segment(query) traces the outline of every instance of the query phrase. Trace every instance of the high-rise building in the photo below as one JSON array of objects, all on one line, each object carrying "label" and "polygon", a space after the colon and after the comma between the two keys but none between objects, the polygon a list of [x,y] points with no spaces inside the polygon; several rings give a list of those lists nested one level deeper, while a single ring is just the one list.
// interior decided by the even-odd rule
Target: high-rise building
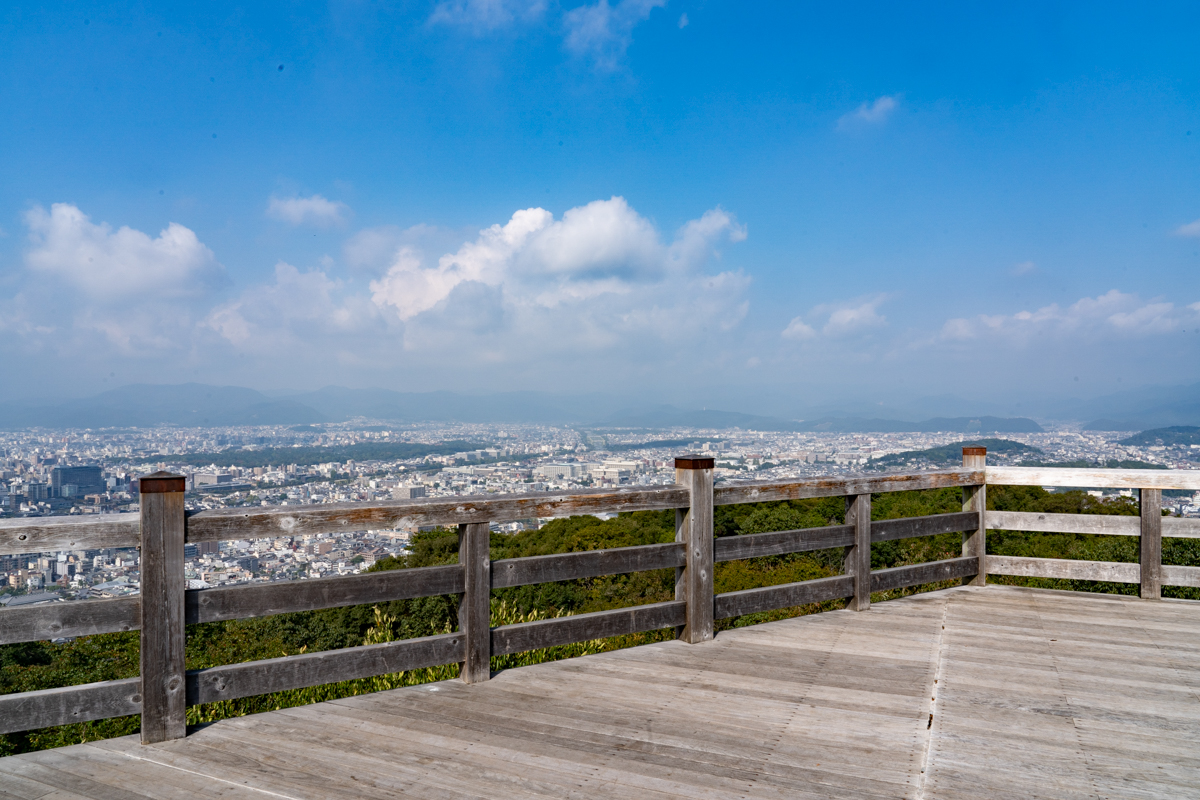
[{"label": "high-rise building", "polygon": [[82,496],[91,493],[103,493],[107,488],[104,481],[101,468],[97,466],[84,466],[66,467],[56,466],[51,471],[50,495],[56,497]]}]

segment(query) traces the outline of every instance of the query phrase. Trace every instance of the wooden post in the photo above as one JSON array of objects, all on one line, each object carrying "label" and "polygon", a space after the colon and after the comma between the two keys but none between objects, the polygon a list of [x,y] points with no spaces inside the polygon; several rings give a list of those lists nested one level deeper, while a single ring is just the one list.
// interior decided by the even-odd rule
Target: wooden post
[{"label": "wooden post", "polygon": [[490,533],[488,523],[459,524],[459,561],[464,573],[464,593],[460,598],[458,613],[458,629],[465,633],[465,661],[460,664],[460,677],[466,684],[490,680],[490,602],[491,582],[490,559]]},{"label": "wooden post", "polygon": [[[987,583],[986,546],[986,483],[980,485],[964,487],[962,493],[963,511],[977,512],[979,516],[977,529],[963,532],[962,555],[966,557],[974,556],[978,558],[978,574],[964,580],[965,585],[983,586]],[[963,469],[983,471],[986,467],[986,447],[962,447]]]},{"label": "wooden post", "polygon": [[[686,563],[676,585],[676,598],[685,600],[687,605],[687,621],[678,637],[689,644],[713,640],[714,611],[713,576],[714,531],[713,508],[713,458],[696,455],[675,458],[676,481],[689,489],[689,507],[681,518],[677,512],[677,536],[685,543]],[[679,597],[681,587],[684,597]]]},{"label": "wooden post", "polygon": [[846,524],[855,526],[855,544],[845,548],[844,565],[844,574],[854,577],[854,595],[847,604],[848,610],[865,611],[870,608],[871,580],[871,498],[870,494],[846,496],[846,505],[845,520]]},{"label": "wooden post", "polygon": [[1148,599],[1157,599],[1161,597],[1162,526],[1161,505],[1161,489],[1139,489],[1140,500],[1140,597]]},{"label": "wooden post", "polygon": [[140,662],[142,706],[141,742],[147,744],[183,738],[186,734],[185,629],[185,599],[184,548],[185,534],[184,477],[164,472],[157,472],[140,479],[140,578],[141,600]]}]

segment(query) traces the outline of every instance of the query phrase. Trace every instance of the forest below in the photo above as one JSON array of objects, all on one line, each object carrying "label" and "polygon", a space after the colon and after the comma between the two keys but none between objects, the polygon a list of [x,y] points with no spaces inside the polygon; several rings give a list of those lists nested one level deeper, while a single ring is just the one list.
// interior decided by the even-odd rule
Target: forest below
[{"label": "forest below", "polygon": [[[452,595],[188,626],[186,668],[194,669],[450,632],[457,623],[457,599]],[[63,643],[35,642],[0,646],[0,695],[137,676],[138,633],[114,633],[80,638]],[[675,598],[673,569],[501,589],[492,593],[492,625],[496,625],[666,601]],[[587,515],[555,520],[534,531],[490,535],[491,558],[502,559],[674,541],[674,511],[628,513],[604,521]],[[192,724],[457,676],[456,664],[188,708],[188,723]],[[717,537],[840,524],[845,520],[843,497],[716,507],[714,524]],[[1136,562],[1139,543],[1137,537],[988,531],[989,554]],[[801,581],[841,574],[843,553],[838,549],[717,563],[714,577],[716,593]],[[988,509],[1061,513],[1138,515],[1138,505],[1133,498],[1097,498],[1080,491],[1050,493],[1038,487],[988,487]],[[137,732],[139,718],[124,717],[0,736],[0,756]],[[959,556],[962,536],[956,533],[873,544],[872,569],[884,569]],[[960,511],[962,501],[959,489],[879,494],[872,496],[872,519],[881,520]],[[637,645],[674,636],[670,629],[492,658],[494,670]],[[439,529],[414,535],[408,554],[376,563],[370,570],[400,569],[457,563],[457,531]],[[1082,591],[1136,594],[1137,585],[991,576],[988,582]],[[842,601],[833,601],[717,621],[717,631],[843,607]],[[1200,566],[1200,539],[1163,539],[1163,564]],[[873,602],[958,584],[956,580],[872,595]],[[1200,599],[1200,590],[1164,586],[1163,596]]]}]

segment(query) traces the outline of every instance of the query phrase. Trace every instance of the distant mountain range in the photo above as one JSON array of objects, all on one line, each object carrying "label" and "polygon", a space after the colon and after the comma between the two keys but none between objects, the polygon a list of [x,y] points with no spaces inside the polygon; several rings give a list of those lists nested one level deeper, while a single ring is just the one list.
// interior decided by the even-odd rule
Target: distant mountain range
[{"label": "distant mountain range", "polygon": [[1073,401],[1054,409],[1054,417],[1062,419],[1091,420],[1085,425],[1085,430],[1106,431],[1134,431],[1182,425],[1200,425],[1200,383],[1187,385],[1143,387],[1097,398]]},{"label": "distant mountain range", "polygon": [[566,396],[535,392],[520,392],[471,395],[448,392],[407,393],[381,389],[355,389],[332,387],[274,397],[243,387],[191,383],[179,385],[133,384],[85,398],[58,402],[0,404],[0,429],[18,429],[31,427],[68,428],[142,427],[165,424],[191,427],[257,425],[311,425],[346,421],[358,418],[403,422],[553,423],[598,428],[668,429],[678,427],[772,431],[853,432],[1040,432],[1040,425],[1026,418],[976,417],[939,417],[918,422],[884,419],[827,417],[803,421],[711,409],[691,410],[668,405],[636,406],[613,412],[619,401],[607,395]]}]

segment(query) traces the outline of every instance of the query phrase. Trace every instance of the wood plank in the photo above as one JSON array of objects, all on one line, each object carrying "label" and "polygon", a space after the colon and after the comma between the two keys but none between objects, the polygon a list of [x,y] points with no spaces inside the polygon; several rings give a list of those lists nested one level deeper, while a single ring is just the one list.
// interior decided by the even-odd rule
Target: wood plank
[{"label": "wood plank", "polygon": [[661,569],[682,567],[686,561],[682,542],[657,544],[499,560],[492,562],[492,589],[498,589],[524,585]]},{"label": "wood plank", "polygon": [[942,581],[976,574],[978,570],[977,559],[973,557],[962,557],[876,571],[871,574],[871,589],[876,592]]},{"label": "wood plank", "polygon": [[684,624],[686,619],[686,603],[682,601],[664,602],[497,627],[491,630],[491,650],[493,655],[503,655],[535,649],[671,627]]},{"label": "wood plank", "polygon": [[1164,517],[1161,522],[1164,537],[1171,538],[1200,538],[1200,518]]},{"label": "wood plank", "polygon": [[1107,469],[1099,468],[1017,467],[998,467],[988,466],[986,470],[986,483],[997,485],[1051,486],[1055,487],[1137,489],[1146,488],[1200,491],[1200,470]]},{"label": "wood plank", "polygon": [[140,627],[141,596],[120,598],[48,603],[31,606],[0,610],[0,645],[5,644],[136,630]]},{"label": "wood plank", "polygon": [[721,505],[815,498],[899,491],[910,491],[945,488],[984,483],[983,471],[959,470],[942,470],[907,474],[875,474],[812,478],[796,481],[761,481],[717,486],[714,491],[714,505]]},{"label": "wood plank", "polygon": [[1140,583],[1140,569],[1139,564],[1061,559],[1003,556],[992,555],[989,558],[989,572],[993,574],[1062,579],[1085,580],[1126,583]]},{"label": "wood plank", "polygon": [[843,561],[843,573],[852,578],[854,586],[853,596],[847,601],[847,609],[855,611],[869,611],[871,600],[871,542],[872,538],[871,507],[871,494],[860,494],[845,497],[845,519],[847,524],[854,526],[855,532],[855,540],[853,545],[846,548]]},{"label": "wood plank", "polygon": [[479,495],[444,498],[426,498],[370,503],[343,503],[298,507],[259,508],[251,510],[221,509],[194,513],[188,517],[188,542],[303,535],[373,529],[413,528],[434,525],[451,527],[468,523],[500,522],[537,517],[554,517],[667,509],[686,505],[686,490],[678,486],[585,490],[568,493],[551,492],[505,495]]},{"label": "wood plank", "polygon": [[854,596],[854,580],[852,576],[835,576],[807,581],[719,594],[715,596],[715,617],[721,619],[789,607]]},{"label": "wood plank", "polygon": [[182,738],[186,735],[185,653],[186,631],[184,613],[186,584],[184,574],[185,509],[182,477],[156,473],[141,480],[140,508],[141,522],[140,584],[141,598],[140,672],[142,683],[142,707],[141,740],[146,744]]},{"label": "wood plank", "polygon": [[960,512],[886,520],[876,520],[871,523],[871,542],[887,541],[971,530],[978,522],[978,513],[973,512]]},{"label": "wood plank", "polygon": [[386,643],[297,655],[216,667],[187,673],[188,704],[207,703],[403,671],[463,661],[465,653],[465,635],[458,632]]},{"label": "wood plank", "polygon": [[430,567],[391,570],[338,577],[192,590],[187,591],[185,596],[186,620],[188,624],[258,617],[277,614],[383,602],[420,597],[462,593],[464,584],[461,566],[456,564]]},{"label": "wood plank", "polygon": [[1140,596],[1144,599],[1159,599],[1161,595],[1162,527],[1161,501],[1162,497],[1161,489],[1142,488],[1140,492],[1140,539],[1139,556]]},{"label": "wood plank", "polygon": [[460,678],[466,683],[476,683],[488,680],[490,676],[490,605],[491,589],[490,534],[488,522],[463,524],[458,527],[459,545],[459,560],[464,580],[464,590],[458,605],[458,630],[464,634],[464,657],[460,665]]},{"label": "wood plank", "polygon": [[142,707],[140,678],[129,678],[37,691],[0,695],[0,734],[141,713]]},{"label": "wood plank", "polygon": [[678,638],[693,644],[711,641],[714,627],[713,606],[714,556],[713,469],[676,469],[677,479],[688,489],[689,505],[685,517],[684,529],[685,563],[682,579],[685,591],[686,621]]},{"label": "wood plank", "polygon": [[0,555],[19,554],[85,549],[137,547],[139,543],[139,513],[134,513],[62,517],[21,518],[0,520]]},{"label": "wood plank", "polygon": [[814,528],[720,537],[714,541],[714,561],[721,562],[750,558],[849,546],[854,543],[854,525],[838,525]]},{"label": "wood plank", "polygon": [[1161,565],[1161,575],[1163,585],[1192,587],[1200,589],[1200,567],[1177,566],[1171,565]]},{"label": "wood plank", "polygon": [[986,515],[987,527],[994,530],[1026,531],[1031,532],[1057,532],[1106,535],[1137,536],[1141,533],[1138,517],[1128,516],[1089,514],[1069,514],[1003,511],[989,510]]}]

